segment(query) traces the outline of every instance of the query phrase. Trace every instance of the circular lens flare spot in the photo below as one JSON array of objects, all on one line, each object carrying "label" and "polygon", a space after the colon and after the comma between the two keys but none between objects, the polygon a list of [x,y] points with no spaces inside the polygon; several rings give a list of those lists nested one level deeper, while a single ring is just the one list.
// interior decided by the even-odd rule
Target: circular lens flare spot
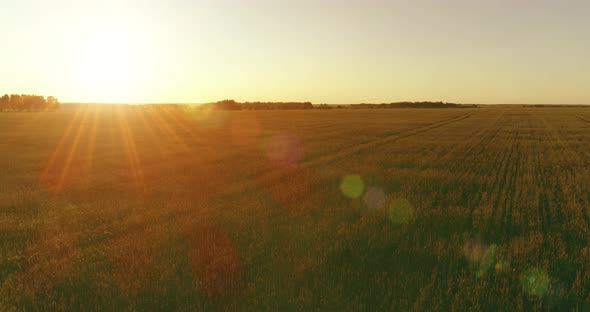
[{"label": "circular lens flare spot", "polygon": [[482,243],[476,240],[477,241],[469,241],[465,243],[464,249],[465,255],[468,261],[473,264],[478,264],[481,260],[485,254],[486,248]]},{"label": "circular lens flare spot", "polygon": [[215,129],[222,128],[226,123],[227,116],[227,112],[222,110],[216,110],[209,108],[203,108],[195,109],[192,115],[193,120],[195,120],[196,124],[200,127],[210,129]]},{"label": "circular lens flare spot", "polygon": [[476,273],[476,277],[480,278],[484,276],[493,265],[496,260],[496,257],[497,247],[495,244],[491,244],[485,251],[482,258],[478,265],[478,267]]},{"label": "circular lens flare spot", "polygon": [[509,270],[510,268],[510,263],[504,260],[501,260],[497,262],[495,266],[495,271],[498,273],[505,272]]},{"label": "circular lens flare spot", "polygon": [[204,227],[197,230],[189,237],[188,261],[193,273],[197,278],[199,287],[203,289],[209,297],[222,295],[236,286],[241,278],[242,270],[239,256],[230,237],[214,226],[206,225]]},{"label": "circular lens flare spot", "polygon": [[266,154],[272,165],[276,167],[290,167],[295,165],[300,162],[303,157],[303,147],[300,141],[294,136],[286,134],[281,134],[273,136],[269,139],[266,145]]},{"label": "circular lens flare spot", "polygon": [[340,189],[345,196],[349,198],[356,198],[360,197],[363,193],[365,187],[364,183],[362,179],[359,175],[346,175],[342,180],[340,185]]},{"label": "circular lens flare spot", "polygon": [[391,222],[395,224],[406,224],[411,223],[414,219],[415,215],[414,208],[408,200],[404,198],[399,198],[391,201],[388,206],[387,210],[387,214]]},{"label": "circular lens flare spot", "polygon": [[550,282],[550,278],[547,272],[540,268],[530,268],[523,273],[520,280],[521,285],[526,293],[530,295],[537,296],[541,296],[545,294],[549,288]]},{"label": "circular lens flare spot", "polygon": [[258,121],[254,115],[247,114],[239,115],[239,119],[234,117],[230,126],[231,137],[234,144],[238,146],[257,146],[259,138],[261,134],[261,127]]},{"label": "circular lens flare spot", "polygon": [[371,209],[382,209],[385,205],[386,200],[385,195],[382,189],[377,187],[369,187],[365,193],[364,198],[364,204]]}]

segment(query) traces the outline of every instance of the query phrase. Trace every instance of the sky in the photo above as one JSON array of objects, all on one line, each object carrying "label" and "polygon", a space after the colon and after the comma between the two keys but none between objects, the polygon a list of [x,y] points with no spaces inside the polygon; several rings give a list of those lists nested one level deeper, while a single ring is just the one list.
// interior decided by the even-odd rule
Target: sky
[{"label": "sky", "polygon": [[19,93],[53,95],[63,102],[198,103],[229,99],[240,101],[306,101],[335,104],[410,101],[436,101],[493,104],[590,104],[590,1],[506,0],[485,1],[469,0],[394,0],[388,1],[366,0],[273,0],[192,0],[145,1],[133,0],[0,0],[0,93]]}]

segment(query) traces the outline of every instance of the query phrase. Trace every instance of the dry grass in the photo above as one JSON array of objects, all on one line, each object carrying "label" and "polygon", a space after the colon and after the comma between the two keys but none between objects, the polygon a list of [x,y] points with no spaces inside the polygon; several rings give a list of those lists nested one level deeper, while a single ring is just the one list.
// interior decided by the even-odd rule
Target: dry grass
[{"label": "dry grass", "polygon": [[590,112],[582,108],[538,108],[428,109],[201,112],[194,110],[150,111],[118,106],[65,107],[54,113],[0,113],[0,310],[134,310],[157,309],[194,310],[311,310],[438,310],[590,309],[589,211],[590,191]]}]

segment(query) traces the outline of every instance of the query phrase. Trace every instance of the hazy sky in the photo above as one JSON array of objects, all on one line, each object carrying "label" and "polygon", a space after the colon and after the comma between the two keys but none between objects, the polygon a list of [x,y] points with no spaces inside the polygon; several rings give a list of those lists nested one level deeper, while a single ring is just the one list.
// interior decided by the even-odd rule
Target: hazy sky
[{"label": "hazy sky", "polygon": [[353,0],[315,1],[208,0],[128,1],[0,0],[0,93],[33,93],[56,96],[62,101],[154,102],[204,102],[230,98],[241,101],[311,101],[315,103],[337,103],[411,101],[425,100],[470,103],[590,103],[590,1],[476,0],[369,1]]}]

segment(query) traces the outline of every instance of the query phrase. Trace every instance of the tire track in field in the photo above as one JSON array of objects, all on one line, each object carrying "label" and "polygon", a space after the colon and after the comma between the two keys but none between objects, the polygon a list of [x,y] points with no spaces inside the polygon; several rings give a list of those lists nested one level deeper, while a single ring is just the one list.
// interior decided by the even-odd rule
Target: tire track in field
[{"label": "tire track in field", "polygon": [[[485,176],[489,174],[489,169],[486,172],[485,161],[481,161],[482,154],[492,155],[491,151],[485,154],[485,152],[504,127],[500,122],[503,120],[504,112],[497,116],[477,133],[473,135],[473,139],[465,144],[466,149],[462,153],[462,157],[453,159],[454,163],[451,170],[455,172],[461,172],[459,179],[465,178],[471,174],[475,177],[481,176]],[[473,228],[475,220],[475,211],[479,208],[483,198],[483,192],[487,190],[487,184],[485,181],[481,184],[475,183],[471,192],[473,197],[471,201],[465,201],[469,208],[469,214],[467,224]],[[496,160],[495,164],[500,156],[500,153],[496,152],[490,160]],[[470,164],[469,168],[465,168],[464,164]]]},{"label": "tire track in field", "polygon": [[[575,179],[576,175],[576,169],[570,166],[561,166],[560,169],[561,173],[558,177],[556,184],[553,188],[553,199],[555,214],[558,218],[559,224],[568,224],[572,219],[572,213],[568,213],[563,203],[566,196],[564,193],[562,186],[562,182]],[[575,147],[570,144],[568,139],[563,136],[556,128],[545,121],[547,128],[552,129],[552,138],[555,146],[560,147],[562,151],[569,151],[567,158],[564,152],[560,152],[556,153],[557,157],[561,163],[566,163],[572,159],[571,155],[575,155],[577,164],[584,164],[588,154],[585,150],[581,154]],[[589,219],[584,218],[586,222]],[[590,226],[588,222],[586,226]],[[584,208],[584,213],[587,213]]]},{"label": "tire track in field", "polygon": [[382,138],[356,145],[346,149],[341,150],[333,154],[331,154],[320,156],[306,162],[301,163],[299,166],[305,168],[337,160],[357,153],[375,146],[392,142],[401,139],[417,135],[446,125],[452,123],[460,121],[470,117],[472,115],[470,114],[460,116],[412,129]]},{"label": "tire track in field", "polygon": [[509,196],[510,196],[511,181],[515,173],[514,170],[514,155],[517,148],[518,132],[514,127],[511,127],[510,136],[510,146],[505,150],[502,165],[503,170],[499,171],[496,180],[496,187],[492,189],[498,189],[494,192],[498,195],[493,202],[493,207],[492,216],[490,220],[492,232],[500,238],[504,233],[506,228],[507,220],[510,216],[507,215],[507,208],[506,204]]},{"label": "tire track in field", "polygon": [[[504,129],[504,125],[499,122],[503,121],[504,113],[503,111],[487,129],[492,129],[489,135],[482,136],[480,140],[466,152],[466,154],[462,161],[458,163],[460,166],[466,163],[477,165],[472,168],[477,176],[489,176],[491,170],[497,167],[501,164],[502,150],[496,149],[495,153],[488,148],[498,136],[500,132]],[[485,182],[478,188],[472,204],[471,204],[469,220],[473,223],[475,211],[479,208],[483,200],[483,193],[489,191],[489,185],[487,181],[483,181]],[[486,159],[490,159],[490,162],[486,161],[482,161],[482,154],[487,155]],[[488,166],[492,160],[493,162],[493,166]],[[479,147],[477,151],[475,147]]]},{"label": "tire track in field", "polygon": [[[514,197],[517,194],[515,189],[519,172],[519,139],[520,127],[515,127],[511,124],[511,120],[502,119],[505,123],[495,123],[497,129],[488,141],[485,146],[492,145],[492,151],[488,155],[493,154],[492,157],[486,157],[491,161],[479,161],[488,165],[478,169],[478,174],[482,174],[491,176],[495,172],[491,181],[487,181],[480,189],[486,190],[489,195],[487,199],[492,206],[486,208],[491,210],[486,222],[485,223],[485,231],[491,240],[500,240],[510,236],[512,232],[513,216]],[[473,209],[482,202],[483,197],[481,194],[474,205]],[[485,153],[486,148],[480,148],[479,153],[475,156]],[[498,137],[501,143],[494,142]],[[501,132],[503,135],[499,136]]]},{"label": "tire track in field", "polygon": [[[537,203],[540,216],[541,224],[541,231],[544,235],[548,235],[550,229],[552,225],[553,216],[550,209],[546,192],[548,186],[544,178],[545,173],[541,165],[541,154],[539,150],[535,155],[535,168],[536,178],[540,186],[540,189],[538,193],[538,203]],[[550,135],[546,132],[543,133],[547,141],[551,141]]]},{"label": "tire track in field", "polygon": [[[487,154],[485,148],[481,148],[478,153],[474,156],[478,163],[482,164],[478,171],[478,174],[494,177],[485,182],[481,189],[486,191],[486,203],[491,204],[484,206],[484,209],[491,209],[490,213],[485,223],[485,231],[493,240],[497,240],[504,234],[506,213],[505,206],[506,202],[502,196],[507,192],[506,187],[507,182],[511,177],[510,173],[514,167],[511,163],[515,149],[514,145],[518,138],[512,127],[510,114],[508,120],[504,118],[499,119],[504,122],[496,124],[496,130],[488,141],[484,146],[491,146]],[[473,209],[480,206],[484,199],[481,193]],[[489,159],[489,161],[482,161],[482,159]],[[504,113],[499,117],[505,117]]]},{"label": "tire track in field", "polygon": [[[570,150],[578,156],[578,161],[580,161],[587,167],[590,163],[589,159],[590,153],[590,152],[583,148],[581,152],[580,152],[575,148],[571,148],[572,146],[573,145],[568,142],[570,141],[566,141],[565,145],[566,144],[569,150]],[[579,119],[585,123],[590,123],[590,120],[580,116],[575,116]]]},{"label": "tire track in field", "polygon": [[[581,211],[582,211],[582,215],[586,224],[587,227],[590,228],[590,211],[589,213],[588,209],[582,208]],[[589,123],[590,123],[590,119],[589,119],[579,116],[576,117],[578,118],[584,122]],[[586,152],[584,153],[586,156],[590,154],[590,153]],[[576,149],[571,149],[574,150]]]},{"label": "tire track in field", "polygon": [[497,171],[490,189],[490,194],[496,194],[495,198],[492,201],[492,211],[488,222],[487,229],[495,229],[498,224],[497,219],[498,217],[499,203],[501,199],[503,187],[508,171],[508,166],[509,166],[512,147],[512,144],[514,144],[514,140],[510,140],[510,147],[507,149],[500,148],[498,152],[500,153],[499,161],[495,164],[498,164],[499,170]]},{"label": "tire track in field", "polygon": [[[470,133],[468,138],[456,144],[445,144],[440,150],[442,151],[437,156],[428,160],[429,163],[437,163],[439,164],[444,161],[453,162],[454,159],[458,159],[458,156],[461,156],[461,161],[459,161],[460,167],[458,168],[454,167],[453,170],[460,170],[465,169],[464,164],[468,157],[469,157],[475,146],[478,146],[486,137],[481,135],[488,131],[493,125],[497,124],[501,115],[497,115],[494,120],[488,121],[486,125],[477,124],[478,127],[476,132]],[[458,177],[459,179],[464,177],[467,172],[463,171]]]},{"label": "tire track in field", "polygon": [[335,161],[371,148],[376,146],[393,142],[439,128],[452,123],[461,121],[470,117],[472,114],[465,114],[459,116],[421,126],[381,138],[346,148],[332,154],[323,155],[301,163],[289,169],[284,169],[274,170],[260,175],[251,181],[243,184],[228,192],[230,194],[232,194],[245,191],[261,184],[260,182],[266,180],[277,180],[285,176],[289,173],[295,172],[298,170],[308,168]]},{"label": "tire track in field", "polygon": [[[482,169],[482,164],[480,156],[481,152],[491,143],[502,129],[499,123],[502,119],[504,112],[503,112],[497,116],[485,126],[480,129],[477,133],[472,134],[470,139],[462,145],[465,149],[461,151],[461,157],[453,157],[447,156],[451,161],[455,162],[453,165],[452,170],[457,170],[454,172],[461,172],[458,178],[463,178],[474,172],[478,175]],[[478,188],[476,196],[481,198],[481,193]],[[498,129],[491,135],[487,134],[493,131],[490,129]],[[476,152],[476,147],[479,147],[480,153],[475,154]],[[467,163],[473,165],[468,168],[464,166]]]},{"label": "tire track in field", "polygon": [[502,214],[501,221],[504,237],[509,237],[514,234],[514,216],[513,210],[514,206],[515,198],[521,194],[516,192],[518,177],[521,170],[520,162],[522,158],[520,150],[520,135],[521,129],[519,124],[515,130],[515,141],[512,147],[511,152],[512,157],[510,162],[511,166],[511,170],[507,178],[507,186],[504,187],[504,193]]},{"label": "tire track in field", "polygon": [[[470,175],[477,176],[483,176],[488,175],[490,170],[484,165],[488,162],[481,161],[481,154],[489,156],[495,151],[494,155],[490,159],[497,163],[502,151],[498,149],[492,149],[486,152],[486,148],[495,140],[498,135],[505,127],[501,122],[503,121],[504,111],[501,114],[495,115],[493,119],[489,120],[473,134],[472,133],[467,141],[457,145],[453,148],[447,148],[448,152],[439,157],[428,160],[432,163],[439,163],[445,159],[449,159],[450,163],[447,169],[451,172],[459,173],[457,180],[460,180]],[[465,223],[469,226],[474,226],[475,212],[482,200],[482,192],[486,190],[489,184],[485,182],[468,190],[464,190],[463,195],[463,203],[468,207],[469,213]],[[438,193],[433,199],[433,206],[436,206],[445,196]],[[474,165],[467,168],[463,165],[467,163]],[[473,199],[466,199],[465,196],[473,196]],[[455,153],[458,157],[449,157]],[[492,168],[499,167],[495,164]]]},{"label": "tire track in field", "polygon": [[[576,156],[576,163],[586,166],[588,165],[588,160],[590,153],[585,149],[577,149],[578,144],[574,144],[570,143],[570,140],[565,139],[553,126],[549,125],[547,126],[557,133],[552,136],[559,146],[563,149],[569,151]],[[582,217],[585,221],[586,227],[590,229],[590,213],[588,209],[582,208],[581,212]],[[573,179],[576,177],[576,170],[566,166],[563,170]],[[562,189],[559,180],[555,192],[555,196],[559,196],[562,198],[565,196]],[[564,221],[568,217],[565,212],[561,211],[563,205],[558,205],[557,209]],[[580,116],[576,116],[577,118],[586,123],[590,123],[590,119]],[[565,156],[561,153],[558,153],[560,161],[567,161]],[[582,203],[583,208],[587,204]]]},{"label": "tire track in field", "polygon": [[[546,180],[545,176],[550,176],[541,165],[540,151],[536,153],[537,175],[537,179],[541,187],[539,194],[538,204],[539,208],[538,207],[542,219],[544,215],[544,223],[542,223],[542,231],[544,235],[548,235],[555,230],[561,220],[559,217],[560,212],[559,209],[552,211],[549,199],[548,192],[553,189]],[[555,146],[556,139],[554,134],[551,132],[556,130],[541,116],[539,118],[544,127],[544,134],[545,138],[544,142],[549,142],[549,146]],[[552,150],[549,150],[553,153],[556,153]]]},{"label": "tire track in field", "polygon": [[[481,149],[488,145],[490,140],[493,140],[501,128],[497,124],[502,120],[503,112],[494,116],[490,120],[486,117],[483,122],[473,121],[472,119],[473,124],[470,124],[469,130],[475,129],[475,132],[467,134],[468,138],[454,144],[444,144],[443,148],[438,148],[444,153],[438,153],[437,157],[430,158],[427,162],[445,168],[448,172],[452,172],[457,176],[455,181],[468,181],[479,175],[478,167],[484,162],[478,161],[478,157],[474,155],[476,147]],[[460,202],[468,212],[468,216],[465,223],[468,227],[472,227],[475,208],[477,207],[475,203],[481,200],[481,189],[483,185],[477,183],[469,184],[468,182],[462,190]],[[438,206],[440,201],[444,201],[445,195],[441,193],[439,189],[433,199],[433,206]],[[465,168],[465,163],[474,164],[476,169],[475,174],[472,166]],[[492,129],[498,129],[495,133]],[[486,139],[487,143],[483,144]]]},{"label": "tire track in field", "polygon": [[[471,139],[463,145],[467,147],[462,153],[463,155],[461,164],[465,163],[462,161],[467,161],[470,156],[475,152],[475,148],[481,145],[488,136],[481,135],[487,132],[491,129],[497,128],[496,126],[500,121],[503,114],[502,115],[498,115],[495,119],[486,126],[482,127],[480,131],[476,133],[471,135]],[[497,134],[501,128],[498,127],[498,130],[493,134],[491,141]],[[483,146],[488,146],[489,142],[488,143]],[[475,139],[480,138],[477,140]]]},{"label": "tire track in field", "polygon": [[[490,159],[494,161],[492,167],[489,166],[489,162],[485,161],[481,161],[484,153],[492,143],[498,136],[499,134],[504,128],[502,124],[497,125],[499,122],[494,123],[494,124],[496,130],[491,136],[486,137],[489,138],[484,144],[484,138],[477,144],[481,144],[481,146],[476,154],[473,148],[471,153],[474,154],[472,157],[474,161],[467,162],[467,158],[464,163],[475,163],[480,165],[475,168],[478,175],[489,175],[492,169],[498,167],[498,164],[501,164],[502,150],[498,150],[494,153]],[[477,197],[475,201],[473,206],[472,215],[475,209],[475,208],[482,204],[483,198],[483,190],[488,190],[488,185],[487,180],[481,187],[482,191],[478,192]],[[488,155],[493,154],[490,151]],[[501,119],[497,120],[500,121]]]},{"label": "tire track in field", "polygon": [[[477,120],[471,120],[468,129],[474,133],[464,133],[461,131],[459,136],[455,131],[450,132],[451,143],[440,144],[440,141],[435,140],[432,142],[439,142],[431,149],[429,149],[429,154],[436,154],[426,159],[423,153],[421,156],[428,167],[439,168],[455,175],[454,182],[449,182],[460,185],[461,192],[460,199],[457,203],[469,212],[469,216],[464,223],[470,228],[473,223],[473,207],[472,202],[479,192],[479,186],[477,185],[463,182],[468,181],[470,172],[464,165],[474,147],[478,145],[482,140],[486,138],[485,134],[489,131],[490,127],[494,125],[498,122],[499,114],[492,119],[480,124]],[[436,209],[448,208],[449,203],[445,202],[446,196],[445,192],[450,188],[449,184],[439,185],[439,187],[434,193],[431,206],[438,208]],[[438,138],[450,138],[443,135]]]}]

